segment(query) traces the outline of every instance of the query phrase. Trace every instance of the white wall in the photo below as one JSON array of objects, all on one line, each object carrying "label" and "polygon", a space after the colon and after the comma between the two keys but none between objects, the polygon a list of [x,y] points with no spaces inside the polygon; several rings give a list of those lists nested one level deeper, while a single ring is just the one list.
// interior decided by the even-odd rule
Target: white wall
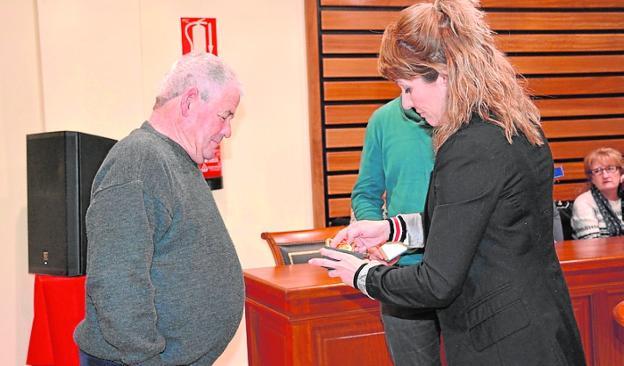
[{"label": "white wall", "polygon": [[1,130],[0,139],[0,229],[2,252],[0,256],[0,320],[0,365],[17,365],[24,364],[32,318],[33,278],[27,274],[26,205],[26,163],[25,134],[32,132],[41,131],[43,127],[41,105],[41,91],[38,64],[36,13],[33,1],[11,0],[0,1],[0,126]]},{"label": "white wall", "polygon": [[[3,130],[0,152],[0,202],[2,209],[2,225],[8,256],[0,256],[0,289],[10,300],[1,302],[0,341],[9,352],[0,352],[0,365],[24,365],[32,315],[32,276],[27,274],[26,237],[25,133],[60,130],[75,130],[120,139],[148,117],[159,80],[181,53],[180,17],[217,17],[219,53],[237,72],[244,86],[244,94],[233,124],[233,137],[222,145],[225,189],[214,193],[236,247],[244,268],[274,265],[266,243],[259,238],[260,232],[308,228],[312,226],[312,218],[303,1],[283,0],[252,1],[158,0],[110,0],[105,2],[92,0],[2,0],[0,26],[2,58],[0,117]],[[244,324],[217,365],[245,365],[247,361]]]}]

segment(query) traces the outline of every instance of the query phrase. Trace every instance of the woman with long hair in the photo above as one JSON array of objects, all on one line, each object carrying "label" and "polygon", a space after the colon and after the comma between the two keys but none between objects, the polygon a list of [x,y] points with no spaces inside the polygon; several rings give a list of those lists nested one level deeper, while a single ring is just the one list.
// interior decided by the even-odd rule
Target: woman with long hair
[{"label": "woman with long hair", "polygon": [[[402,10],[398,19],[386,28],[380,49],[379,70],[383,76],[397,83],[402,92],[403,108],[413,108],[433,126],[436,155],[422,226],[426,237],[424,259],[419,265],[401,268],[374,260],[362,260],[348,254],[323,249],[322,254],[335,260],[316,258],[309,263],[333,268],[328,272],[380,302],[405,307],[435,310],[439,321],[449,365],[584,365],[584,356],[567,288],[553,245],[552,156],[539,124],[539,112],[518,81],[510,63],[494,45],[493,37],[475,3],[468,0],[438,0],[431,3],[421,3]],[[416,238],[421,225],[406,225],[410,221],[400,217],[382,221],[359,221],[342,230],[333,240],[333,246],[342,241],[353,244],[357,250],[376,252],[378,245],[390,240],[403,240],[407,233]]]}]

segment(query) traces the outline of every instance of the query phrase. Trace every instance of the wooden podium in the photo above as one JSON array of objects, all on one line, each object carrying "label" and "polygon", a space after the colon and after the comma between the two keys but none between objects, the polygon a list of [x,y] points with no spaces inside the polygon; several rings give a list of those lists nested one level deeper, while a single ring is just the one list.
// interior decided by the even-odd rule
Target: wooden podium
[{"label": "wooden podium", "polygon": [[344,285],[337,279],[329,278],[325,269],[305,264],[245,270],[246,298],[245,303],[249,365],[294,365],[392,365],[386,349],[383,329],[379,316],[379,304],[352,288]]},{"label": "wooden podium", "polygon": [[[324,269],[305,264],[245,270],[246,298],[246,318],[249,365],[392,365],[385,344],[379,313],[379,304],[354,289],[343,284],[337,279],[329,278]],[[569,241],[556,244],[558,254],[569,288],[588,364],[597,366],[624,365],[624,343],[617,336],[618,328],[613,317],[613,308],[624,299],[624,237],[617,238]]]}]

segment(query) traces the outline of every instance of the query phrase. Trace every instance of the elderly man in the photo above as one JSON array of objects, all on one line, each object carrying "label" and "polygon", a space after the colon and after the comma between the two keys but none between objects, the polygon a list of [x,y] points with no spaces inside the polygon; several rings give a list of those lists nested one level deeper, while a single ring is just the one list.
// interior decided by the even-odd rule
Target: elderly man
[{"label": "elderly man", "polygon": [[216,56],[203,53],[183,56],[166,76],[149,120],[113,147],[94,179],[90,206],[87,213],[88,257],[87,269],[86,316],[76,329],[74,337],[81,350],[81,365],[211,365],[231,340],[241,320],[244,298],[241,266],[231,240],[208,187],[197,165],[212,158],[221,140],[230,136],[232,119],[240,99],[240,86],[233,72]]}]

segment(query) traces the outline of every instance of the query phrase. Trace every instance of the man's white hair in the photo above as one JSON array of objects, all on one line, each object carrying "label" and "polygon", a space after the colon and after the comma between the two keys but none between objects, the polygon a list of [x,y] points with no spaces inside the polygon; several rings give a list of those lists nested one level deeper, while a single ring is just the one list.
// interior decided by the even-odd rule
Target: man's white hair
[{"label": "man's white hair", "polygon": [[241,86],[233,70],[228,66],[218,57],[212,54],[204,52],[194,52],[185,55],[176,61],[169,72],[165,77],[162,83],[154,105],[153,109],[157,109],[163,105],[168,101],[182,94],[189,88],[196,87],[200,93],[201,98],[206,101],[220,95],[225,86],[232,86],[241,91]]}]

